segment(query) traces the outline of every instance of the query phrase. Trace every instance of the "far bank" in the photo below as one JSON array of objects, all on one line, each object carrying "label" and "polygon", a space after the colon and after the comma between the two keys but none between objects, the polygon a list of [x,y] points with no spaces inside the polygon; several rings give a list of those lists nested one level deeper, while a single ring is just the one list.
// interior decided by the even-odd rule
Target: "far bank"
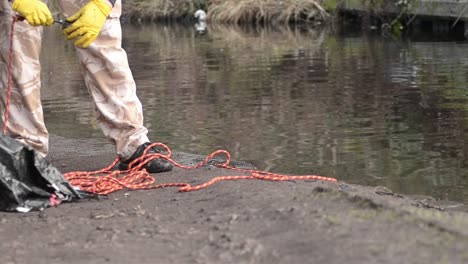
[{"label": "far bank", "polygon": [[176,21],[195,21],[194,13],[201,8],[207,13],[206,20],[212,23],[247,24],[261,24],[261,25],[298,23],[321,24],[341,23],[366,30],[377,30],[398,35],[413,31],[421,31],[437,33],[463,35],[467,31],[465,25],[468,20],[468,1],[464,0],[455,2],[442,0],[438,1],[414,0],[395,1],[387,0],[374,1],[354,0],[305,0],[301,1],[293,0],[278,1],[274,0],[242,0],[238,1],[228,0],[182,0],[178,1],[170,0],[139,0],[133,1],[123,0],[124,19],[132,21],[147,22]]}]

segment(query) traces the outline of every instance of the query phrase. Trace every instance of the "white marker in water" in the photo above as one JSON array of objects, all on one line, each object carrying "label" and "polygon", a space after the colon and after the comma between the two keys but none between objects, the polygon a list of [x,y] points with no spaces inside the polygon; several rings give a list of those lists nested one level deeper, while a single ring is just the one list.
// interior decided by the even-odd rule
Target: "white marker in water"
[{"label": "white marker in water", "polygon": [[207,28],[206,23],[206,16],[207,16],[206,12],[200,9],[196,11],[194,15],[195,18],[198,18],[198,22],[195,25],[196,30],[198,34],[203,34],[205,33]]},{"label": "white marker in water", "polygon": [[200,9],[196,11],[194,15],[195,18],[198,18],[199,21],[205,21],[206,19],[207,14],[205,14],[207,13],[203,10]]}]

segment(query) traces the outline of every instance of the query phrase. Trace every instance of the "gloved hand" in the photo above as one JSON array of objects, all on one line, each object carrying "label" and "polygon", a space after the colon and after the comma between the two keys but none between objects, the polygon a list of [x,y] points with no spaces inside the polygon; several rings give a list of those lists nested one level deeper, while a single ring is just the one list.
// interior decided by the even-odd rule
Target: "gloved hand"
[{"label": "gloved hand", "polygon": [[26,19],[30,25],[35,26],[51,26],[54,22],[52,15],[46,4],[38,0],[15,0],[12,5],[13,10],[18,13]]},{"label": "gloved hand", "polygon": [[88,47],[98,36],[102,28],[112,9],[112,7],[108,1],[109,0],[91,0],[76,13],[66,20],[72,24],[64,29],[64,32],[68,40],[74,39],[80,37],[79,39],[75,41],[75,46],[80,46],[84,48]]}]

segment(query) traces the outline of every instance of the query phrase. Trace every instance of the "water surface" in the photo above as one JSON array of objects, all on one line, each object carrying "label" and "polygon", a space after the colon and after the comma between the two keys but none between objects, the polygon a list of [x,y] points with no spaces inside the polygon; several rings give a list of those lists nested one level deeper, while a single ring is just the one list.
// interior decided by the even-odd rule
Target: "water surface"
[{"label": "water surface", "polygon": [[[200,36],[192,26],[170,25],[125,25],[124,30],[124,46],[127,51],[145,113],[145,123],[153,140],[169,144],[173,149],[204,154],[220,148],[229,150],[234,158],[252,162],[260,169],[295,174],[317,174],[336,177],[347,182],[368,185],[381,185],[401,193],[430,195],[438,199],[468,202],[468,138],[464,135],[468,125],[468,42],[396,41],[387,38],[362,34],[344,35],[322,30],[290,28],[246,28],[220,26],[210,27],[206,34]],[[93,107],[81,77],[79,65],[71,45],[65,42],[59,29],[46,30],[43,53],[43,98],[46,121],[51,133],[63,136],[85,138],[102,136],[94,118]]]}]

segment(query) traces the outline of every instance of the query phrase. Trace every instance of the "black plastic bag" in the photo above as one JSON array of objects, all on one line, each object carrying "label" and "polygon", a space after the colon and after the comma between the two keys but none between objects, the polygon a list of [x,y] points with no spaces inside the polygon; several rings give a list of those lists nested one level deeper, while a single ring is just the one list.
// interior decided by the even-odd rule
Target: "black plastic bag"
[{"label": "black plastic bag", "polygon": [[30,149],[17,141],[0,134],[0,211],[7,211],[27,212],[33,210],[40,210],[44,208],[57,205],[61,203],[79,199],[81,198],[80,193],[72,187],[69,183],[57,169],[51,165],[35,151]]}]

